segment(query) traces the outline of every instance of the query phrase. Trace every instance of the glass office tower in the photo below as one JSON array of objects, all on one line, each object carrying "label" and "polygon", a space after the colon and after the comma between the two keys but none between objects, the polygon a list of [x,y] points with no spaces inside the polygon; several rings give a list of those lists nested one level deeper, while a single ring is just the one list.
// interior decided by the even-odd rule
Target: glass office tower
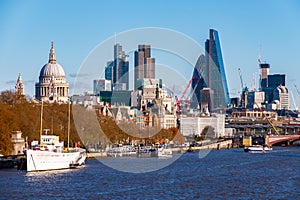
[{"label": "glass office tower", "polygon": [[[205,56],[200,54],[200,56],[194,70],[194,78],[196,73],[198,73],[198,77],[201,77],[202,80],[198,81],[199,80],[194,80],[194,84],[191,85],[193,89],[196,87],[194,95],[197,95],[192,99],[198,99],[201,109],[201,99],[209,99],[212,101],[209,103],[210,111],[214,111],[225,108],[230,103],[230,99],[229,94],[224,65],[222,55],[221,47],[219,39],[218,32],[213,29],[209,29],[209,39],[206,40],[205,45]],[[201,98],[201,90],[205,89],[207,92],[202,93],[204,95],[208,94],[211,96],[206,98]],[[204,103],[207,104],[207,102]]]}]

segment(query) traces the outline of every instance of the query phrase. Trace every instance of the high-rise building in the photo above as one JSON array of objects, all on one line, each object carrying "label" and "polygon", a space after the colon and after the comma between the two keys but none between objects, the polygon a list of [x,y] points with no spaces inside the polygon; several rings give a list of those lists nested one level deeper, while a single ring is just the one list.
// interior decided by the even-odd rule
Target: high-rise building
[{"label": "high-rise building", "polygon": [[261,81],[260,85],[261,89],[263,89],[267,87],[268,85],[268,78],[270,67],[270,65],[266,63],[260,63],[259,66],[261,70]]},{"label": "high-rise building", "polygon": [[105,80],[101,79],[99,80],[94,80],[93,83],[93,91],[94,95],[99,95],[100,93],[100,91],[111,91],[111,81],[109,80],[103,79]]},{"label": "high-rise building", "polygon": [[221,49],[221,45],[219,39],[218,33],[215,29],[210,29],[209,32],[209,38],[205,43],[206,62],[207,70],[206,74],[207,76],[208,87],[212,89],[213,91],[213,103],[212,108],[213,110],[217,108],[225,108],[230,102],[229,94],[224,66],[223,61]]},{"label": "high-rise building", "polygon": [[[230,104],[229,92],[228,89],[225,70],[222,55],[221,47],[219,39],[218,32],[213,29],[209,29],[209,39],[206,40],[205,45],[205,55],[201,54],[195,66],[194,73],[194,79],[192,84],[192,88],[195,89],[193,100],[198,100],[201,107],[201,99],[211,99],[210,107],[211,111],[218,109],[222,109],[226,107]],[[201,98],[201,91],[204,87],[206,91],[208,87],[211,92],[203,92],[203,95],[210,94],[210,97],[206,98]],[[207,102],[204,103],[207,104]]]},{"label": "high-rise building", "polygon": [[273,91],[279,86],[284,86],[286,85],[285,80],[285,74],[269,74],[270,66],[270,64],[264,63],[262,64],[260,64],[261,74],[261,80],[260,84],[261,86],[261,90],[265,92],[265,100],[267,103],[271,103],[274,99],[274,95]]},{"label": "high-rise building", "polygon": [[105,69],[105,78],[106,80],[110,80],[111,82],[112,89],[116,88],[120,88],[118,87],[112,87],[115,85],[122,85],[122,89],[127,90],[129,89],[129,56],[124,54],[126,53],[123,50],[121,45],[117,43],[117,44],[114,45],[114,60],[112,61],[108,61],[106,66]]},{"label": "high-rise building", "polygon": [[151,49],[150,45],[144,45],[138,45],[138,51],[135,51],[135,55],[134,72],[134,90],[137,90],[138,88],[138,80],[141,79],[146,78],[155,79],[155,58],[151,58]]},{"label": "high-rise building", "polygon": [[289,96],[287,88],[284,86],[280,85],[274,89],[273,94],[273,103],[278,104],[276,108],[277,109],[286,109],[286,110],[290,109],[289,98]]},{"label": "high-rise building", "polygon": [[249,108],[261,108],[263,103],[265,102],[265,92],[261,91],[249,91],[247,97],[248,98],[246,107]]},{"label": "high-rise building", "polygon": [[268,75],[268,87],[275,88],[279,86],[280,85],[285,86],[285,74],[271,74],[273,75]]},{"label": "high-rise building", "polygon": [[105,79],[108,80],[109,80],[113,83],[114,78],[113,80],[114,63],[113,61],[112,61],[108,61],[106,66],[105,69]]},{"label": "high-rise building", "polygon": [[196,65],[195,65],[192,78],[192,82],[191,84],[193,92],[190,104],[190,108],[191,108],[195,109],[199,107],[200,101],[200,97],[201,89],[206,88],[207,86],[207,85],[203,78],[203,72],[205,68],[205,56],[202,54],[201,54],[197,61]]},{"label": "high-rise building", "polygon": [[290,109],[289,102],[289,96],[288,91],[286,87],[286,75],[284,74],[269,74],[270,66],[270,64],[265,63],[261,64],[259,59],[259,64],[261,71],[261,81],[260,83],[261,89],[265,94],[265,102],[263,103],[267,103],[269,108],[276,109]]}]

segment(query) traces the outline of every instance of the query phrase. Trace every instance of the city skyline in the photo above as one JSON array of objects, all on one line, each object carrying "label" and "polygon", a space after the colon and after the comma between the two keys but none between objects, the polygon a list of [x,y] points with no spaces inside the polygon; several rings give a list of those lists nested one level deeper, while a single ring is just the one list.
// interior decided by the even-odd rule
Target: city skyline
[{"label": "city skyline", "polygon": [[[300,100],[293,85],[300,85],[300,81],[297,80],[297,64],[296,59],[300,46],[300,42],[297,36],[300,32],[297,20],[299,16],[298,12],[300,5],[297,1],[254,1],[244,2],[232,1],[233,4],[229,5],[224,1],[213,2],[192,1],[185,3],[153,2],[149,3],[141,2],[131,2],[121,7],[129,13],[124,20],[119,20],[121,14],[108,15],[110,8],[120,9],[117,2],[93,2],[89,4],[77,0],[71,5],[65,2],[54,1],[49,4],[33,1],[27,3],[12,1],[2,1],[0,8],[0,25],[2,32],[0,36],[0,67],[6,71],[0,77],[1,91],[14,88],[20,71],[25,87],[25,93],[34,96],[34,85],[38,80],[38,75],[42,65],[46,63],[50,42],[54,41],[56,45],[57,58],[65,70],[67,78],[71,88],[76,74],[81,64],[92,49],[101,42],[115,33],[119,33],[130,29],[146,27],[159,27],[171,29],[185,34],[195,40],[199,45],[204,46],[203,42],[207,37],[207,30],[212,28],[219,31],[225,68],[230,93],[230,97],[239,95],[241,91],[237,68],[242,69],[245,84],[251,88],[253,80],[253,74],[257,72],[257,84],[259,70],[257,58],[261,54],[262,61],[270,64],[270,74],[286,74],[287,88],[294,93],[295,99]],[[155,15],[142,15],[142,11],[137,8],[146,6],[151,8],[155,6]],[[49,9],[56,15],[45,15],[43,11]],[[169,7],[175,12],[168,12],[170,16],[166,15],[164,10]],[[133,69],[133,56],[130,56],[130,68]],[[159,63],[159,58],[154,50],[153,56]],[[190,77],[193,70],[184,75]],[[110,54],[113,59],[113,46]],[[214,7],[214,9],[204,9],[207,7]],[[185,14],[179,17],[177,13]],[[139,20],[135,16],[142,16]],[[127,52],[126,45],[123,50]]]}]

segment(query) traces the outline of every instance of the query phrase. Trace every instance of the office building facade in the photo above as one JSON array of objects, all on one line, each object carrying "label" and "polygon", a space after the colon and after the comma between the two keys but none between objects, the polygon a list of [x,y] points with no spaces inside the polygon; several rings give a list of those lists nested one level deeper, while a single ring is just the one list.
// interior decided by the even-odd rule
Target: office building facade
[{"label": "office building facade", "polygon": [[[212,112],[213,111],[226,108],[230,103],[229,91],[227,83],[225,69],[223,61],[221,47],[219,39],[218,32],[213,29],[209,29],[209,39],[206,40],[205,45],[205,55],[200,55],[198,60],[195,66],[194,73],[193,75],[195,80],[193,80],[192,87],[193,91],[195,89],[194,95],[193,99],[199,101],[200,106],[201,108],[201,99],[211,99],[209,106]],[[203,94],[210,94],[210,97],[206,98],[201,98],[201,91],[204,87],[206,91],[207,91],[209,87],[209,92],[203,92]],[[207,104],[207,102],[204,103]]]},{"label": "office building facade", "polygon": [[93,91],[94,95],[97,95],[97,97],[100,93],[100,91],[111,91],[111,81],[109,80],[103,79],[99,79],[101,80],[94,80],[93,83]]},{"label": "office building facade", "polygon": [[155,58],[152,58],[151,55],[151,49],[150,45],[144,45],[146,44],[142,45],[138,45],[138,51],[135,51],[134,56],[135,54],[134,69],[134,90],[137,90],[138,88],[138,80],[144,78],[155,79]]},{"label": "office building facade", "polygon": [[122,90],[128,90],[129,88],[129,56],[125,54],[125,53],[122,49],[122,45],[118,44],[114,44],[114,59],[113,61],[109,61],[107,62],[107,66],[105,68],[105,78],[106,80],[110,80],[112,84],[112,90],[113,89],[116,88],[121,88],[119,87],[113,87],[114,86],[118,85],[122,85]]},{"label": "office building facade", "polygon": [[206,72],[206,76],[203,78],[207,77],[207,86],[213,91],[212,108],[213,109],[226,108],[230,101],[228,87],[227,83],[225,70],[222,56],[221,45],[219,39],[218,33],[215,29],[210,29],[209,32],[209,39],[205,42],[206,64],[207,68]]}]

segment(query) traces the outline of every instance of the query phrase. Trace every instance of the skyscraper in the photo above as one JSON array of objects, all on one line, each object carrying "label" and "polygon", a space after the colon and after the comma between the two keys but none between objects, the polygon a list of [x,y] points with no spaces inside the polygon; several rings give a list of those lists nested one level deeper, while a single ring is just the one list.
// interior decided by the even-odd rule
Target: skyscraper
[{"label": "skyscraper", "polygon": [[200,101],[200,93],[201,89],[208,87],[203,77],[204,74],[203,74],[205,67],[205,56],[202,54],[201,54],[198,59],[193,71],[192,84],[191,82],[193,92],[191,100],[190,107],[195,109],[198,108]]},{"label": "skyscraper", "polygon": [[263,83],[264,83],[263,80],[265,80],[266,85],[264,85],[262,84],[262,91],[264,91],[266,96],[266,100],[269,104],[270,103],[274,100],[274,90],[279,86],[285,86],[285,74],[270,74],[272,75],[268,75],[267,78],[261,80],[262,82]]},{"label": "skyscraper", "polygon": [[124,54],[126,53],[123,50],[121,45],[117,43],[117,44],[114,45],[114,60],[112,61],[108,61],[105,70],[105,79],[107,80],[111,80],[112,85],[112,89],[115,88],[121,88],[125,90],[129,90],[129,56]]},{"label": "skyscraper", "polygon": [[274,88],[274,89],[280,85],[284,86],[286,85],[285,81],[286,77],[285,79],[285,74],[271,74],[273,75],[268,75],[268,87]]},{"label": "skyscraper", "polygon": [[105,69],[105,78],[106,80],[110,80],[112,84],[113,82],[113,74],[114,62],[112,61],[108,61],[106,66]]},{"label": "skyscraper", "polygon": [[154,79],[155,77],[155,58],[151,58],[151,49],[150,45],[144,45],[138,45],[138,51],[135,51],[135,55],[134,72],[134,89],[137,90],[138,88],[138,84],[137,86],[138,79],[149,78]]},{"label": "skyscraper", "polygon": [[268,87],[268,77],[270,68],[270,64],[264,63],[259,63],[259,66],[261,70],[261,77],[260,88],[263,89],[267,87]]},{"label": "skyscraper", "polygon": [[[196,77],[195,72],[200,78],[200,80],[195,79],[192,85],[193,90],[196,87],[194,94],[197,96],[192,99],[198,99],[201,108],[201,99],[210,99],[211,101],[210,107],[211,111],[224,108],[230,103],[229,93],[227,83],[225,70],[222,56],[221,47],[219,39],[218,32],[213,29],[209,29],[209,39],[206,40],[205,45],[205,56],[201,54],[195,66],[193,76]],[[204,98],[200,97],[201,93],[200,91],[205,88],[206,91],[210,89],[210,92],[203,92],[202,94],[209,94],[212,95],[208,98]]]},{"label": "skyscraper", "polygon": [[226,77],[223,61],[220,42],[219,39],[218,33],[215,29],[210,29],[209,32],[209,38],[205,43],[205,48],[206,58],[208,86],[210,88],[213,90],[213,104],[212,109],[219,108],[225,108],[230,101],[229,94]]}]

